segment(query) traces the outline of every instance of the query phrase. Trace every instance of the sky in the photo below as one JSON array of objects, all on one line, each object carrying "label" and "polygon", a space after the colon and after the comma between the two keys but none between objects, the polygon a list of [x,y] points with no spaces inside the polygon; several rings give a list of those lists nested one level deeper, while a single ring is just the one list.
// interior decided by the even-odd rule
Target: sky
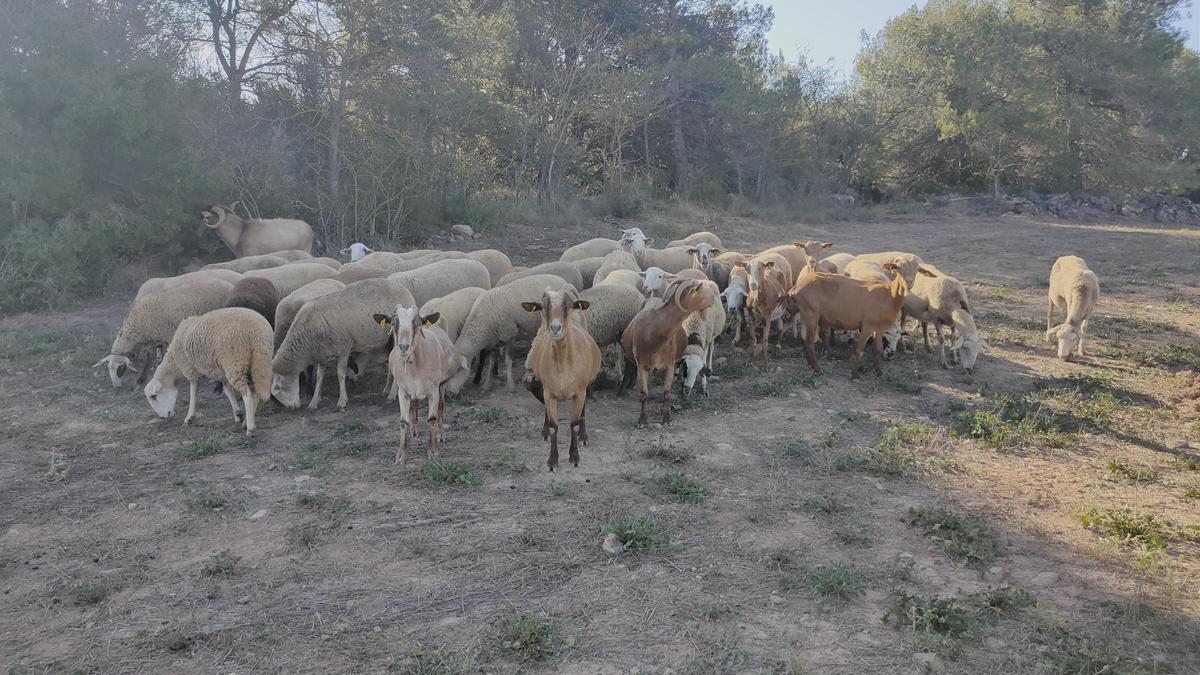
[{"label": "sky", "polygon": [[[860,34],[864,29],[872,36],[882,29],[889,18],[902,13],[914,4],[923,5],[925,0],[802,0],[756,0],[775,9],[775,22],[768,36],[769,47],[773,51],[782,50],[788,61],[794,61],[802,51],[811,61],[821,65],[829,63],[845,77],[852,73],[855,56],[861,45]],[[1188,45],[1200,52],[1200,12],[1193,1],[1191,11],[1185,11],[1179,27],[1189,34]]]}]

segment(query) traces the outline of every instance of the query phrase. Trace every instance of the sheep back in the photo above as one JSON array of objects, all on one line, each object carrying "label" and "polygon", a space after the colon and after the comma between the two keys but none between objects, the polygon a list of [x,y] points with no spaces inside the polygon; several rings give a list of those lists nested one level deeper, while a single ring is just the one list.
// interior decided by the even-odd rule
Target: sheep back
[{"label": "sheep back", "polygon": [[571,262],[556,261],[537,265],[527,270],[519,272],[511,272],[503,277],[496,286],[501,286],[509,284],[516,280],[539,275],[554,275],[579,289],[583,286],[582,274]]},{"label": "sheep back", "polygon": [[511,261],[507,255],[501,251],[494,249],[483,249],[483,250],[468,252],[467,256],[483,264],[488,270],[490,278],[489,288],[494,287],[500,278],[513,269]]},{"label": "sheep back", "polygon": [[225,382],[234,391],[252,390],[260,401],[268,400],[271,391],[272,332],[267,320],[255,310],[239,307],[215,309],[200,316],[190,317],[181,322],[174,334],[159,370],[175,369],[189,381],[204,378]]},{"label": "sheep back", "polygon": [[636,273],[642,271],[636,260],[632,254],[621,250],[616,250],[604,256],[604,259],[600,267],[595,273],[593,285],[600,283],[606,279],[612,272],[623,269],[632,271]]},{"label": "sheep back", "polygon": [[467,318],[477,298],[485,293],[486,289],[475,287],[469,287],[456,290],[444,296],[430,300],[420,306],[420,315],[425,316],[437,312],[440,316],[436,325],[445,331],[451,342],[456,341]]},{"label": "sheep back", "polygon": [[584,289],[589,288],[594,285],[594,279],[598,270],[602,265],[604,261],[604,257],[589,257],[568,262],[580,272]]},{"label": "sheep back", "polygon": [[481,262],[464,258],[440,260],[411,271],[392,274],[387,278],[401,283],[410,290],[418,307],[435,298],[442,297],[462,288],[473,287],[490,289],[490,277],[487,269]]},{"label": "sheep back", "polygon": [[309,283],[318,279],[335,277],[339,272],[323,264],[308,262],[297,262],[274,268],[262,270],[256,270],[246,273],[247,277],[265,278],[275,285],[280,297],[285,297],[292,292]]},{"label": "sheep back", "polygon": [[182,274],[172,277],[163,277],[147,279],[140,287],[134,299],[139,298],[145,295],[192,282],[193,280],[208,278],[224,280],[235,284],[243,278],[240,273],[225,269],[203,269],[194,272]]},{"label": "sheep back", "polygon": [[314,281],[294,291],[279,301],[277,306],[273,323],[274,327],[274,347],[278,349],[291,326],[297,313],[307,301],[344,289],[346,285],[334,278],[327,278]]},{"label": "sheep back", "polygon": [[640,273],[624,269],[618,269],[609,273],[600,281],[593,286],[622,285],[635,289],[640,294],[644,293],[643,283],[643,279]]},{"label": "sheep back", "polygon": [[604,256],[613,251],[621,250],[621,245],[619,241],[605,238],[594,238],[572,246],[564,250],[560,257],[560,262],[570,262],[586,258]]},{"label": "sheep back", "polygon": [[480,352],[521,337],[532,338],[540,325],[540,319],[537,314],[526,311],[520,304],[526,301],[539,301],[546,288],[558,289],[567,284],[561,277],[542,274],[524,277],[485,292],[476,299],[455,343],[455,347],[459,354],[469,359],[475,359]]},{"label": "sheep back", "polygon": [[[266,254],[283,258],[289,262],[296,262],[314,260],[309,250],[291,249],[286,250],[270,251]],[[295,222],[304,222],[302,221],[292,221]]]},{"label": "sheep back", "polygon": [[288,260],[282,257],[273,255],[259,255],[238,258],[234,260],[220,263],[212,263],[205,266],[201,270],[220,269],[231,270],[243,274],[250,271],[276,267],[288,264]]},{"label": "sheep back", "polygon": [[127,314],[112,345],[111,354],[128,355],[140,346],[161,346],[169,343],[179,324],[188,317],[203,314],[223,307],[233,284],[220,279],[205,278],[147,295],[136,300]]},{"label": "sheep back", "polygon": [[469,259],[465,253],[458,251],[436,251],[425,255],[404,259],[388,266],[388,271],[389,275],[415,270],[443,260]]},{"label": "sheep back", "polygon": [[272,327],[280,297],[274,284],[267,279],[258,277],[248,277],[238,281],[233,287],[226,299],[226,306],[245,308],[252,310],[264,317]]},{"label": "sheep back", "polygon": [[723,248],[720,238],[712,232],[706,231],[699,231],[691,234],[682,239],[672,241],[662,248],[685,247],[690,247],[702,243],[706,243],[715,248]]},{"label": "sheep back", "polygon": [[640,291],[627,285],[614,283],[595,286],[582,292],[579,297],[592,303],[585,313],[587,321],[587,329],[599,347],[620,343],[623,332],[642,307],[644,299]]}]

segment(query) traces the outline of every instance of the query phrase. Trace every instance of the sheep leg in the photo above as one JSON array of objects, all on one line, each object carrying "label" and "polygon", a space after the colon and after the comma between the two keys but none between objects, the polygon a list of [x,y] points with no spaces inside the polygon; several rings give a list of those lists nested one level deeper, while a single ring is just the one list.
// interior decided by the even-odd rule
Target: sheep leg
[{"label": "sheep leg", "polygon": [[442,421],[442,412],[444,404],[444,398],[445,384],[440,386],[437,394],[429,397],[429,407],[427,420],[429,427],[429,442],[426,456],[430,459],[434,459],[438,456],[440,448]]},{"label": "sheep leg", "polygon": [[580,460],[578,446],[581,441],[586,446],[587,438],[584,418],[586,407],[586,396],[576,396],[572,401],[571,441],[569,451],[569,460],[572,466],[578,467]]},{"label": "sheep leg", "polygon": [[1087,335],[1088,321],[1087,319],[1082,319],[1080,326],[1080,337],[1077,350],[1078,356],[1083,357],[1084,355],[1084,343]]},{"label": "sheep leg", "polygon": [[488,360],[486,366],[482,361],[485,357],[481,354],[481,367],[483,370],[483,381],[480,387],[486,391],[491,390],[493,374],[491,366],[495,363],[496,355],[495,349],[485,353]]},{"label": "sheep leg", "polygon": [[396,452],[395,463],[399,464],[403,464],[407,462],[407,451],[412,428],[414,423],[412,405],[412,401],[409,397],[407,392],[402,390],[398,394],[398,400],[401,412],[401,436],[399,445]]},{"label": "sheep leg", "polygon": [[942,329],[942,325],[940,321],[935,322],[935,330],[939,343],[941,358],[940,356],[942,368],[947,368],[948,366],[946,354],[945,339]]},{"label": "sheep leg", "polygon": [[556,420],[557,414],[557,400],[547,393],[545,397],[545,414],[546,418],[545,423],[548,427],[549,433],[550,449],[547,464],[549,471],[552,472],[559,466],[558,443],[557,435],[558,433],[558,425]]},{"label": "sheep leg", "polygon": [[762,351],[762,357],[764,365],[768,362],[769,354],[769,342],[770,330],[772,322],[768,316],[763,322]]},{"label": "sheep leg", "polygon": [[[816,355],[815,346],[818,336],[819,330],[819,326],[814,325],[810,326],[806,326],[805,347],[805,356],[808,364],[814,373],[821,373],[816,360]],[[832,327],[830,331],[832,334]]]},{"label": "sheep leg", "polygon": [[339,358],[337,365],[337,370],[339,385],[339,399],[337,405],[338,411],[344,411],[348,403],[348,396],[346,388],[347,370],[348,357]]},{"label": "sheep leg", "polygon": [[511,394],[514,390],[514,385],[512,372],[513,364],[510,346],[505,346],[504,351],[504,358],[506,373],[506,391]]},{"label": "sheep leg", "polygon": [[195,380],[189,380],[189,402],[188,411],[184,421],[184,425],[190,425],[195,416],[195,410],[197,398],[198,382]]},{"label": "sheep leg", "polygon": [[317,365],[313,385],[313,394],[307,409],[313,410],[317,410],[321,397],[321,392],[325,370],[323,365]]},{"label": "sheep leg", "polygon": [[250,436],[256,429],[255,417],[256,413],[257,400],[251,387],[248,384],[242,394],[243,404],[245,408],[245,424],[247,436]]},{"label": "sheep leg", "polygon": [[480,385],[481,380],[483,376],[485,366],[487,359],[488,352],[485,350],[480,352],[473,380],[473,382],[476,386]]},{"label": "sheep leg", "polygon": [[928,322],[924,321],[920,322],[923,334],[924,346],[926,353],[932,353],[932,349],[929,341],[928,330]]},{"label": "sheep leg", "polygon": [[663,426],[670,426],[671,418],[671,387],[670,385],[673,380],[675,372],[675,364],[671,363],[666,370],[664,391],[663,398]]},{"label": "sheep leg", "polygon": [[222,390],[230,404],[233,411],[235,423],[243,423],[243,416],[237,400],[231,388],[227,383],[222,388]]},{"label": "sheep leg", "polygon": [[741,309],[740,307],[733,312],[734,334],[731,344],[739,344],[741,339],[741,331],[743,318],[741,314]]},{"label": "sheep leg", "polygon": [[393,382],[393,376],[390,364],[385,368],[386,374],[385,383],[382,392],[381,392],[386,401],[392,397],[390,396]]},{"label": "sheep leg", "polygon": [[[638,382],[640,394],[639,396],[640,406],[640,414],[638,422],[638,428],[643,428],[647,423],[646,402],[648,397],[649,383],[649,371],[638,366]],[[668,380],[668,389],[670,384]]]},{"label": "sheep leg", "polygon": [[871,333],[864,329],[860,328],[856,340],[851,365],[851,379],[856,379],[859,375],[859,370],[867,341],[871,338]]},{"label": "sheep leg", "polygon": [[[1048,294],[1047,299],[1047,307],[1046,330],[1048,334],[1053,326],[1053,312],[1054,306],[1052,297]],[[1054,340],[1048,340],[1052,342]]]},{"label": "sheep leg", "polygon": [[877,376],[882,376],[882,360],[883,338],[882,332],[875,333],[873,356],[874,369]]}]

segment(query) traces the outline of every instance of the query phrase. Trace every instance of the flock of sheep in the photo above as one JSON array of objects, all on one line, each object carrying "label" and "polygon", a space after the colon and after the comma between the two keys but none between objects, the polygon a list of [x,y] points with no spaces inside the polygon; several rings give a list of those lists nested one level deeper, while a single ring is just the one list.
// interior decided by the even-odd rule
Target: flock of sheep
[{"label": "flock of sheep", "polygon": [[[767,360],[773,327],[780,350],[788,328],[803,342],[809,367],[818,372],[815,344],[839,331],[856,332],[852,374],[872,341],[875,372],[881,372],[880,359],[897,351],[908,316],[921,324],[929,351],[928,325],[934,325],[944,367],[949,355],[969,371],[985,344],[977,332],[963,284],[911,253],[830,254],[831,243],[811,241],[784,244],[754,253],[726,251],[716,234],[701,231],[657,249],[639,228],[624,229],[617,239],[595,238],[566,249],[557,262],[516,268],[501,250],[384,252],[357,243],[342,251],[351,262],[311,256],[312,230],[300,220],[241,219],[232,208],[216,206],[201,215],[238,257],[175,277],[150,279],[141,286],[107,356],[95,366],[106,365],[114,388],[136,370],[145,383],[144,394],[158,416],[173,417],[181,379],[190,384],[187,424],[194,418],[199,380],[215,380],[230,402],[235,420],[254,432],[256,404],[273,397],[288,408],[297,408],[310,389],[309,409],[318,408],[326,369],[335,366],[339,389],[338,410],[349,405],[347,386],[375,360],[386,358],[387,377],[383,393],[400,403],[402,435],[395,460],[405,461],[420,401],[428,400],[429,457],[439,452],[446,391],[456,392],[471,378],[487,387],[502,357],[509,391],[513,390],[512,349],[518,342],[530,341],[523,382],[546,407],[542,438],[550,442],[549,470],[558,466],[557,402],[571,403],[569,461],[578,466],[580,444],[588,444],[585,415],[589,389],[604,365],[604,350],[616,352],[611,363],[621,382],[619,394],[636,379],[640,394],[639,426],[645,424],[652,376],[663,374],[662,422],[669,424],[676,371],[680,370],[682,395],[690,395],[698,381],[705,396],[717,341],[729,331],[735,344],[748,334],[753,356]],[[1098,297],[1098,281],[1081,258],[1064,255],[1051,270],[1046,333],[1064,359],[1083,352],[1088,320]],[[1052,325],[1055,306],[1067,314],[1064,323]],[[942,328],[950,328],[949,351]]]}]

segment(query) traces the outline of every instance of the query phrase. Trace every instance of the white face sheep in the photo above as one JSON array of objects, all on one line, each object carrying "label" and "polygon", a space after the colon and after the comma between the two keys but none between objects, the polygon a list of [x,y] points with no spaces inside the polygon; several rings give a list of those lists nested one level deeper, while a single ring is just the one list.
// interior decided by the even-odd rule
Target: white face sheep
[{"label": "white face sheep", "polygon": [[531,392],[544,404],[545,413],[542,437],[550,440],[550,451],[547,466],[553,472],[558,465],[558,440],[557,405],[560,400],[571,400],[572,408],[569,462],[577,467],[580,459],[577,445],[588,443],[585,419],[588,388],[596,378],[602,366],[601,353],[596,343],[578,320],[573,320],[573,312],[588,310],[590,302],[580,299],[576,289],[568,287],[560,290],[546,289],[540,301],[524,301],[521,306],[528,312],[541,314],[541,325],[531,346],[529,362],[533,377],[529,384]]},{"label": "white face sheep", "polygon": [[347,248],[341,250],[341,255],[349,255],[351,263],[359,261],[365,256],[370,253],[375,252],[366,245],[356,241]]},{"label": "white face sheep", "polygon": [[190,401],[184,424],[190,424],[194,418],[199,379],[204,378],[220,381],[233,410],[235,422],[241,423],[244,416],[233,393],[240,393],[245,410],[244,419],[247,436],[255,431],[255,411],[258,402],[269,399],[271,382],[271,329],[265,318],[252,310],[238,307],[218,309],[200,316],[190,317],[181,322],[161,363],[143,390],[147,400],[158,417],[173,418],[178,394],[178,379],[187,378],[190,386]]},{"label": "white face sheep", "polygon": [[706,243],[701,243],[687,249],[688,253],[693,256],[694,262],[693,268],[703,270],[707,272],[707,269],[716,256],[723,252],[720,248],[714,247]]},{"label": "white face sheep", "polygon": [[235,202],[232,207],[216,205],[201,213],[206,227],[216,230],[217,234],[237,257],[269,254],[276,251],[295,250],[311,252],[313,240],[313,231],[305,221],[279,218],[275,219],[241,218],[233,209],[241,202]]},{"label": "white face sheep", "polygon": [[650,267],[641,273],[643,289],[647,297],[660,297],[671,279],[672,275],[660,268],[656,267]]},{"label": "white face sheep", "polygon": [[699,231],[691,234],[681,239],[675,240],[670,242],[662,248],[685,247],[696,246],[703,243],[715,248],[722,248],[722,243],[719,237],[714,233],[707,231]]},{"label": "white face sheep", "polygon": [[682,387],[684,399],[690,397],[698,377],[701,384],[701,392],[704,397],[708,397],[707,380],[712,368],[716,340],[725,330],[727,317],[724,307],[718,302],[704,311],[695,313],[685,321],[683,327],[688,337],[688,343],[681,361],[684,368]]},{"label": "white face sheep", "polygon": [[594,238],[572,246],[564,250],[559,260],[563,262],[570,262],[591,257],[604,256],[613,251],[621,250],[622,245],[620,241],[604,238]]},{"label": "white face sheep", "polygon": [[622,235],[619,241],[622,250],[632,253],[636,258],[640,259],[648,247],[652,245],[654,240],[648,237],[638,228],[629,228],[622,231]]},{"label": "white face sheep", "polygon": [[429,442],[427,448],[427,458],[436,458],[440,450],[447,384],[460,370],[467,367],[466,361],[455,352],[451,341],[443,330],[434,325],[440,318],[437,313],[423,315],[414,307],[397,306],[393,314],[374,314],[373,319],[392,334],[394,346],[389,358],[389,371],[395,383],[401,412],[401,438],[396,457],[397,464],[406,462],[410,437],[415,436],[418,407],[421,400],[428,400]]},{"label": "white face sheep", "polygon": [[[1080,356],[1084,356],[1084,345],[1089,319],[1099,298],[1098,278],[1082,258],[1075,256],[1061,256],[1053,265],[1049,281],[1046,337],[1049,342],[1057,341],[1057,356],[1063,360],[1069,360],[1074,351]],[[1065,321],[1057,326],[1052,325],[1055,307],[1062,310],[1066,315]]]}]

